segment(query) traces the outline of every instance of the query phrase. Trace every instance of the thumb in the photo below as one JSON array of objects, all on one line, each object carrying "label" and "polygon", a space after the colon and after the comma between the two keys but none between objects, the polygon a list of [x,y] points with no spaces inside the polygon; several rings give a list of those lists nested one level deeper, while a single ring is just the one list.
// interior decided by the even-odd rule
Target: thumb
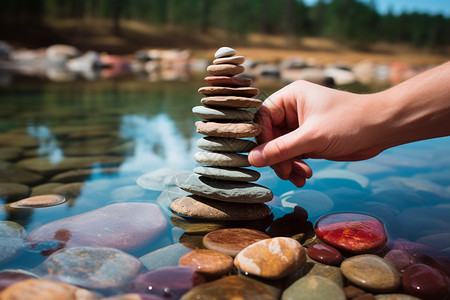
[{"label": "thumb", "polygon": [[249,163],[255,167],[261,167],[274,165],[292,158],[297,157],[303,154],[311,152],[312,140],[305,137],[301,128],[297,128],[297,129],[279,137],[258,146],[251,150],[248,156]]}]

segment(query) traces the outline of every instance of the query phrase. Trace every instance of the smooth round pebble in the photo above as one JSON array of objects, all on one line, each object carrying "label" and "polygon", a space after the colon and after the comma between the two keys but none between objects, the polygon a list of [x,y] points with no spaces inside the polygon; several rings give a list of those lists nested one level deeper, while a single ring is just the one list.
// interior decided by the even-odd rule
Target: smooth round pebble
[{"label": "smooth round pebble", "polygon": [[262,219],[270,215],[271,211],[267,205],[260,203],[250,204],[232,203],[221,201],[216,201],[199,196],[193,195],[191,196],[181,197],[172,202],[171,209],[178,214],[189,217],[206,220],[257,220]]},{"label": "smooth round pebble", "polygon": [[249,97],[253,97],[259,94],[259,90],[257,88],[251,87],[231,87],[211,86],[205,86],[207,87],[203,87],[199,88],[198,92],[206,96],[236,96]]},{"label": "smooth round pebble", "polygon": [[232,56],[236,54],[237,54],[236,50],[232,49],[234,48],[226,47],[220,47],[215,53],[215,58],[219,58]]},{"label": "smooth round pebble", "polygon": [[261,125],[254,123],[223,123],[211,122],[197,121],[195,124],[197,133],[200,133],[209,136],[221,137],[230,138],[241,138],[256,137],[261,133],[262,129]]},{"label": "smooth round pebble", "polygon": [[35,208],[48,207],[58,205],[63,203],[66,201],[65,197],[57,194],[48,194],[46,195],[34,196],[17,201],[9,204],[10,207],[15,208]]},{"label": "smooth round pebble", "polygon": [[248,156],[246,155],[234,153],[229,153],[207,152],[198,152],[194,154],[194,159],[199,163],[212,166],[229,167],[247,167],[251,165],[248,161]]},{"label": "smooth round pebble", "polygon": [[13,183],[3,182],[4,183],[0,183],[0,201],[9,202],[16,201],[27,197],[30,195],[31,191],[30,187],[26,185],[17,183]]},{"label": "smooth round pebble", "polygon": [[242,153],[248,152],[258,145],[250,140],[232,138],[218,137],[212,137],[208,136],[202,138],[197,141],[197,146],[204,150],[220,152],[237,152],[235,153],[244,152]]},{"label": "smooth round pebble", "polygon": [[237,109],[217,108],[211,108],[203,106],[196,106],[191,110],[194,114],[204,119],[209,120],[220,120],[253,121],[254,115],[251,111]]},{"label": "smooth round pebble", "polygon": [[244,228],[225,228],[212,231],[208,233],[204,236],[202,241],[205,247],[211,250],[226,254],[234,257],[241,251],[252,244],[265,239],[271,238],[265,233],[257,230]]},{"label": "smooth round pebble", "polygon": [[221,253],[205,249],[197,249],[187,253],[182,256],[179,261],[179,265],[190,267],[202,274],[207,275],[224,275],[228,273],[232,270],[233,266],[233,258],[228,255]]},{"label": "smooth round pebble", "polygon": [[300,206],[308,211],[309,216],[317,216],[322,215],[332,210],[334,206],[332,199],[324,193],[315,190],[307,189],[296,190],[290,191],[283,194],[280,197],[281,202],[283,207],[291,207]]},{"label": "smooth round pebble", "polygon": [[444,299],[448,292],[448,288],[447,283],[445,279],[438,271],[427,265],[423,264],[416,264],[410,266],[406,268],[402,274],[402,278],[403,288],[406,293],[424,300]]},{"label": "smooth round pebble", "polygon": [[207,177],[221,180],[244,181],[257,181],[260,177],[260,173],[256,171],[251,169],[241,168],[231,168],[211,167],[203,166],[194,168],[194,173]]},{"label": "smooth round pebble", "polygon": [[414,297],[410,295],[404,294],[400,294],[394,293],[396,294],[382,294],[376,295],[374,296],[375,300],[421,300],[420,298]]},{"label": "smooth round pebble", "polygon": [[203,105],[215,107],[224,107],[245,108],[256,108],[262,106],[262,101],[258,99],[245,97],[231,96],[212,96],[208,97],[205,97],[200,100]]},{"label": "smooth round pebble", "polygon": [[338,286],[343,287],[344,285],[344,279],[339,267],[322,264],[315,261],[308,257],[307,256],[307,261],[306,265],[302,268],[303,276],[308,276],[315,275],[324,277],[331,280],[337,284]]},{"label": "smooth round pebble", "polygon": [[216,58],[213,62],[213,64],[217,65],[218,64],[232,64],[239,65],[245,62],[245,57],[243,56],[231,56],[233,57],[228,57]]},{"label": "smooth round pebble", "polygon": [[347,251],[351,253],[371,253],[381,248],[386,244],[387,238],[383,223],[375,217],[366,214],[358,213],[332,213],[322,217],[316,222],[315,229],[317,236],[322,240],[340,250]]},{"label": "smooth round pebble", "polygon": [[344,258],[343,256],[338,250],[331,246],[324,244],[315,244],[307,249],[307,253],[309,257],[315,260],[325,264],[332,265],[336,265],[342,262]]},{"label": "smooth round pebble", "polygon": [[341,287],[331,280],[321,276],[313,275],[309,275],[301,278],[288,287],[283,293],[281,299],[284,300],[323,300],[327,299],[340,300],[346,300],[345,295]]},{"label": "smooth round pebble", "polygon": [[405,269],[416,262],[415,258],[413,256],[406,252],[401,250],[395,249],[394,250],[390,250],[383,258],[387,261],[399,272],[403,271]]},{"label": "smooth round pebble", "polygon": [[220,279],[200,285],[192,289],[180,298],[182,300],[195,300],[224,299],[249,300],[253,299],[264,300],[276,300],[277,298],[272,295],[263,285],[256,282],[256,281],[236,276],[227,276]]},{"label": "smooth round pebble", "polygon": [[214,76],[234,76],[242,73],[246,70],[243,66],[231,64],[221,64],[217,65],[211,65],[207,67],[207,72]]},{"label": "smooth round pebble", "polygon": [[283,237],[277,237],[275,238],[267,239],[251,244],[240,252],[235,258],[234,262],[236,267],[243,272],[269,279],[279,279],[291,274],[300,268],[306,261],[306,252],[302,246],[294,239]]},{"label": "smooth round pebble", "polygon": [[208,76],[204,78],[205,82],[209,84],[209,85],[216,86],[237,87],[247,87],[251,85],[252,83],[252,79],[248,78],[237,77],[221,76]]},{"label": "smooth round pebble", "polygon": [[189,176],[184,175],[180,176],[177,176],[177,185],[182,189],[193,194],[220,201],[242,203],[261,203],[270,201],[273,197],[273,194],[270,189],[257,184],[246,182],[216,180],[202,176],[193,173]]},{"label": "smooth round pebble", "polygon": [[375,255],[368,254],[350,257],[341,263],[341,271],[348,280],[354,284],[368,290],[376,292],[391,292],[396,290],[400,285],[400,281],[401,281],[399,273],[395,270],[393,266],[385,260]]}]

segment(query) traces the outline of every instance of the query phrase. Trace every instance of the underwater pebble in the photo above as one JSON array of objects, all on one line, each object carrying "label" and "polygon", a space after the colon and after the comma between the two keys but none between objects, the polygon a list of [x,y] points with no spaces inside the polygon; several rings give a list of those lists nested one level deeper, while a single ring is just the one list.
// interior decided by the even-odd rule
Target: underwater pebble
[{"label": "underwater pebble", "polygon": [[342,288],[332,281],[324,277],[315,275],[307,276],[301,278],[288,287],[283,293],[281,299],[284,300],[322,300],[326,299],[341,300],[346,300],[346,298]]},{"label": "underwater pebble", "polygon": [[224,275],[230,272],[233,267],[233,258],[228,255],[210,250],[204,249],[197,249],[187,253],[182,256],[179,261],[179,265],[193,268],[193,269],[202,274],[207,275]]},{"label": "underwater pebble", "polygon": [[61,204],[65,202],[65,197],[55,194],[50,194],[46,195],[43,195],[26,198],[9,204],[10,207],[15,208],[36,208],[53,206]]}]

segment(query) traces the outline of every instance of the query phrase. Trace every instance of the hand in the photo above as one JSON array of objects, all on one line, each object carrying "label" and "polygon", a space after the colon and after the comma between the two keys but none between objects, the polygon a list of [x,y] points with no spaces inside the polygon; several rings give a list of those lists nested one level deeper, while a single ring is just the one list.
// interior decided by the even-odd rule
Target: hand
[{"label": "hand", "polygon": [[255,116],[255,121],[263,126],[263,131],[257,139],[259,146],[253,149],[249,154],[249,161],[254,167],[271,166],[281,179],[289,180],[299,187],[304,186],[306,178],[312,177],[312,169],[302,160],[306,158],[323,158],[331,160],[361,160],[375,156],[387,147],[376,145],[376,137],[379,135],[374,127],[376,120],[372,119],[370,114],[373,101],[369,101],[377,95],[359,95],[326,88],[306,81],[297,81],[280,90],[265,100]]}]

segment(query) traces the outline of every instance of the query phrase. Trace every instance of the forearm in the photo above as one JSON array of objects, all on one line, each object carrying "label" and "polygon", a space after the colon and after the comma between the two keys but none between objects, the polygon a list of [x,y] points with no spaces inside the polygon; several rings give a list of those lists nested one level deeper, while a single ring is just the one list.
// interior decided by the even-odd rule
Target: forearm
[{"label": "forearm", "polygon": [[411,142],[450,135],[450,61],[438,67],[420,74],[413,78],[383,92],[373,95],[373,101],[371,109],[375,112],[381,113],[383,115],[377,116],[379,121],[384,122],[377,134],[380,143],[387,148]]}]

